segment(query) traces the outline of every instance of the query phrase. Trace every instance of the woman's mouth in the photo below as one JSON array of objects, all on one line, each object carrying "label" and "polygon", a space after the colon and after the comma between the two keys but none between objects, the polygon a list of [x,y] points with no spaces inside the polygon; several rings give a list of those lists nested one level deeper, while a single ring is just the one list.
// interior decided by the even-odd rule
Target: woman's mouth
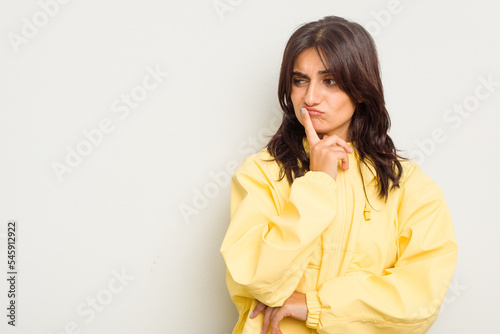
[{"label": "woman's mouth", "polygon": [[302,107],[309,111],[310,116],[320,116],[325,113],[323,113],[323,112],[317,109],[308,107]]}]

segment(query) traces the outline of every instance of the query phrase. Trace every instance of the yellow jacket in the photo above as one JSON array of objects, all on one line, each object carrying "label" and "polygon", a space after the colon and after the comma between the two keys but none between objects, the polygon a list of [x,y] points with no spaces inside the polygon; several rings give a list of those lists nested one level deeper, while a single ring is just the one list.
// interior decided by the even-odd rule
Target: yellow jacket
[{"label": "yellow jacket", "polygon": [[450,215],[441,191],[437,186],[414,162],[402,161],[404,171],[400,187],[390,191],[387,203],[377,196],[378,190],[374,170],[359,162],[356,153],[349,154],[349,170],[339,168],[336,181],[324,172],[310,171],[295,180],[290,188],[286,178],[278,182],[279,168],[277,162],[265,162],[272,158],[265,149],[246,159],[233,176],[231,187],[231,221],[220,250],[227,265],[227,283],[230,295],[239,312],[239,319],[232,333],[259,334],[262,328],[263,314],[254,319],[248,318],[259,300],[270,307],[280,306],[295,290],[305,293],[309,312],[307,322],[285,318],[279,323],[283,334],[328,333],[384,334],[425,333],[435,321],[455,268],[457,252],[456,242]]}]

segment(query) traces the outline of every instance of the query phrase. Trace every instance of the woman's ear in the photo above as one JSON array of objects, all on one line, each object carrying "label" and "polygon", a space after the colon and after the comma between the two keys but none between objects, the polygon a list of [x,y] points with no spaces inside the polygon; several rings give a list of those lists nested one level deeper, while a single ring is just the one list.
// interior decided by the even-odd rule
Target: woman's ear
[{"label": "woman's ear", "polygon": [[355,96],[354,99],[357,103],[358,104],[365,102],[360,98]]},{"label": "woman's ear", "polygon": [[361,99],[362,98],[356,95],[352,94],[352,99],[354,100],[359,104],[365,102]]}]

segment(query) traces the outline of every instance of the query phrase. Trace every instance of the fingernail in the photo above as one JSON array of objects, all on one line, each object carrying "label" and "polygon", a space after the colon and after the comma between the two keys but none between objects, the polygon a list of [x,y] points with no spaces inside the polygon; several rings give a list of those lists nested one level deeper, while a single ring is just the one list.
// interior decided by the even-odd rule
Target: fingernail
[{"label": "fingernail", "polygon": [[306,109],[305,108],[301,108],[301,112],[303,116],[306,112]]},{"label": "fingernail", "polygon": [[250,318],[253,318],[253,311],[250,315]]}]

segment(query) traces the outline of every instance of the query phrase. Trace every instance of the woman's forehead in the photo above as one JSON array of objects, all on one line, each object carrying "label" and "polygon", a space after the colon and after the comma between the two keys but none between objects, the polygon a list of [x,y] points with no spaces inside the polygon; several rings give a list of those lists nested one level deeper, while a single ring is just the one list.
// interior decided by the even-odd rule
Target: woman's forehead
[{"label": "woman's forehead", "polygon": [[314,48],[310,48],[300,53],[296,59],[294,64],[293,71],[296,72],[312,74],[312,73],[316,73],[320,75],[329,74],[332,72],[326,69],[323,62],[318,53]]}]

